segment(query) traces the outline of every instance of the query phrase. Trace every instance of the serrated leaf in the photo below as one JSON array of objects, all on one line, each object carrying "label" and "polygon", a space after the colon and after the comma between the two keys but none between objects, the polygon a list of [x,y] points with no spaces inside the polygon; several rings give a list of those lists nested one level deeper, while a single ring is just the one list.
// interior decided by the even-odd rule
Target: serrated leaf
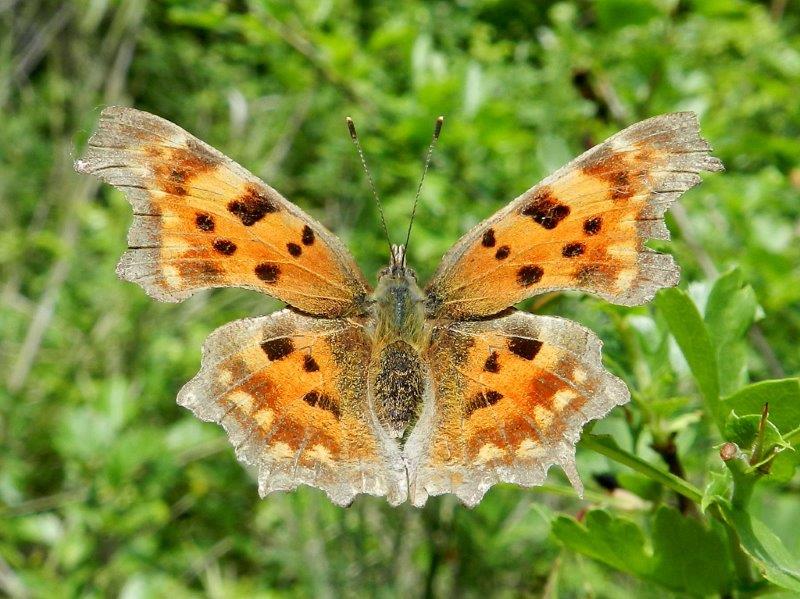
[{"label": "serrated leaf", "polygon": [[695,305],[684,291],[674,288],[664,290],[657,295],[656,304],[666,321],[672,334],[681,350],[688,364],[706,403],[707,408],[719,427],[723,427],[725,415],[719,402],[719,385],[716,352],[705,324]]},{"label": "serrated leaf", "polygon": [[568,548],[618,569],[675,591],[700,596],[725,592],[731,585],[732,569],[726,545],[714,530],[705,528],[699,521],[683,516],[672,508],[662,507],[656,513],[650,543],[642,531],[633,521],[611,515],[603,510],[594,510],[587,513],[583,524],[562,515],[553,522],[553,534]]},{"label": "serrated leaf", "polygon": [[650,570],[649,557],[645,550],[645,538],[640,528],[633,522],[624,518],[616,517],[603,510],[592,510],[586,514],[584,521],[581,523],[570,517],[560,516],[553,521],[552,531],[556,538],[572,550],[602,562],[616,569],[643,577],[647,576]]},{"label": "serrated leaf", "polygon": [[741,415],[752,414],[760,414],[765,403],[769,403],[769,419],[783,434],[800,427],[800,379],[792,378],[757,382],[743,388],[723,400],[724,403]]},{"label": "serrated leaf", "polygon": [[730,557],[725,544],[715,530],[705,528],[700,521],[690,517],[684,517],[677,510],[662,506],[657,512],[653,529],[654,573],[664,586],[702,596],[719,593],[724,595],[731,582],[733,572]]}]

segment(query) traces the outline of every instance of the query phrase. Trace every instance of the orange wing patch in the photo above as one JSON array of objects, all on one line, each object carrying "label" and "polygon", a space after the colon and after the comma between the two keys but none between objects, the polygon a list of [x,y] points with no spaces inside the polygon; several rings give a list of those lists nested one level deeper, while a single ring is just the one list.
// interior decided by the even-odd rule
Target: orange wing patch
[{"label": "orange wing patch", "polygon": [[503,481],[528,486],[541,485],[550,466],[556,463],[563,468],[578,491],[583,490],[574,465],[574,447],[584,423],[603,416],[613,407],[629,401],[629,393],[624,383],[603,369],[600,360],[600,341],[593,333],[578,324],[562,319],[515,312],[510,315],[487,321],[457,323],[435,329],[428,357],[435,389],[435,409],[426,425],[432,428],[427,441],[409,439],[406,450],[415,453],[406,459],[417,466],[409,472],[411,502],[421,506],[430,494],[455,493],[467,505],[476,505],[491,485]]},{"label": "orange wing patch", "polygon": [[648,238],[669,239],[662,215],[682,193],[700,182],[698,172],[722,170],[720,161],[709,155],[710,146],[699,137],[697,120],[693,113],[676,113],[649,119],[627,128],[564,167],[464,236],[447,255],[427,288],[430,315],[457,318],[493,314],[532,295],[556,290],[573,289],[585,291],[622,305],[636,305],[649,301],[659,288],[676,285],[680,273],[671,256],[658,254],[643,245]]},{"label": "orange wing patch", "polygon": [[130,248],[118,265],[118,275],[142,286],[151,296],[164,301],[180,301],[203,287],[239,286],[265,292],[307,312],[325,316],[363,313],[369,288],[346,248],[325,228],[236,163],[168,121],[137,110],[113,107],[103,110],[98,130],[90,140],[86,155],[75,164],[78,171],[93,174],[125,192],[135,211],[128,241]]},{"label": "orange wing patch", "polygon": [[204,345],[202,370],[179,392],[178,403],[190,409],[201,419],[220,423],[227,431],[239,459],[258,468],[259,490],[262,496],[277,490],[291,490],[303,483],[323,489],[336,504],[348,505],[358,493],[385,495],[391,504],[401,503],[407,497],[405,472],[396,444],[379,436],[370,415],[366,397],[366,366],[369,362],[370,346],[360,327],[343,320],[327,320],[303,317],[287,309],[270,316],[233,322],[215,331]]}]

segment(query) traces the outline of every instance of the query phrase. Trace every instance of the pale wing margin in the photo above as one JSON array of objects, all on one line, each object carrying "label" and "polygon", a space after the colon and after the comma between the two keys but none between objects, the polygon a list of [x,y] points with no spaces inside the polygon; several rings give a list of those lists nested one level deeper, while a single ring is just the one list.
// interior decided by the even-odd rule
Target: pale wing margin
[{"label": "pale wing margin", "polygon": [[406,473],[398,451],[376,427],[376,422],[368,411],[366,397],[366,364],[369,358],[369,346],[360,328],[343,319],[329,320],[304,317],[288,308],[272,315],[232,322],[214,331],[204,344],[201,370],[179,393],[178,402],[203,420],[220,424],[226,431],[240,461],[255,468],[262,498],[271,492],[292,490],[302,484],[322,489],[336,505],[347,506],[361,493],[386,497],[390,504],[396,505],[407,500]]},{"label": "pale wing margin", "polygon": [[[434,409],[423,415],[427,420],[418,424],[404,448],[404,455],[409,471],[409,496],[415,506],[423,506],[429,496],[454,492],[466,506],[476,506],[491,486],[499,482],[506,482],[528,487],[542,485],[551,465],[560,465],[576,490],[582,496],[583,487],[575,465],[575,446],[586,423],[603,417],[614,407],[628,402],[631,394],[624,382],[603,368],[601,357],[602,342],[593,332],[579,324],[562,318],[536,315],[515,311],[510,315],[487,321],[452,323],[435,331],[428,358],[435,383]],[[476,340],[495,333],[538,341],[556,350],[560,362],[551,370],[556,378],[583,400],[579,408],[563,412],[564,431],[552,436],[534,424],[530,413],[515,413],[532,438],[539,438],[535,445],[530,438],[515,446],[512,442],[502,449],[512,460],[501,460],[482,463],[469,453],[470,425],[463,408],[470,398],[464,394],[471,383],[470,376],[463,371]],[[511,424],[500,414],[496,418],[500,438],[511,438]],[[524,390],[526,381],[517,379],[512,385]],[[525,402],[518,398],[520,406]]]}]

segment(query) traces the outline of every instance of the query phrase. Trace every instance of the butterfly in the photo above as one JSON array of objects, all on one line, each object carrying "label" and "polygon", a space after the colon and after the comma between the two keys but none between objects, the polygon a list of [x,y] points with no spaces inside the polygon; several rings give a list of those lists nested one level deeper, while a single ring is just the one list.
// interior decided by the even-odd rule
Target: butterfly
[{"label": "butterfly", "polygon": [[256,290],[285,302],[288,307],[270,315],[231,322],[213,332],[203,346],[201,371],[179,391],[178,402],[203,420],[223,425],[239,459],[257,469],[259,494],[291,490],[302,484],[322,489],[336,505],[349,505],[359,493],[383,496],[392,504],[424,505],[429,496],[453,493],[466,505],[475,506],[495,482],[541,485],[551,465],[560,465],[579,494],[583,490],[575,465],[575,446],[584,425],[630,400],[629,388],[601,365],[601,340],[588,329],[570,320],[515,310],[513,305],[536,294],[575,289],[627,307],[646,303],[661,288],[677,285],[680,273],[672,257],[646,248],[645,240],[670,238],[662,216],[674,200],[701,181],[698,172],[724,169],[700,135],[697,117],[691,112],[664,114],[630,126],[573,160],[465,234],[446,255],[425,287],[406,263],[405,246],[392,246],[390,264],[380,272],[373,290],[343,243],[319,222],[229,158],[167,120],[132,108],[110,107],[102,111],[99,124],[75,170],[97,176],[125,193],[134,210],[127,250],[116,269],[121,278],[138,284],[156,300],[179,302],[201,289],[232,286]]}]

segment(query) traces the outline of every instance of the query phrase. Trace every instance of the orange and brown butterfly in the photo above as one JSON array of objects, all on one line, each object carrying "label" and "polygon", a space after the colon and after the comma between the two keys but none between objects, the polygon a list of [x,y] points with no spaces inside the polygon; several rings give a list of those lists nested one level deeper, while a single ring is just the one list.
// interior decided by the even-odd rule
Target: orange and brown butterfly
[{"label": "orange and brown butterfly", "polygon": [[643,304],[660,288],[676,285],[680,274],[671,256],[650,251],[644,241],[669,238],[662,215],[679,195],[700,182],[699,172],[723,170],[700,135],[696,115],[686,112],[663,115],[632,125],[575,159],[464,235],[444,257],[431,281],[423,289],[405,261],[404,246],[392,247],[390,265],[381,271],[373,291],[345,246],[324,226],[227,157],[163,118],[129,108],[111,107],[102,111],[99,127],[75,169],[96,176],[125,192],[135,213],[118,273],[161,301],[179,301],[204,288],[234,286],[257,290],[284,301],[289,307],[271,315],[233,322],[215,331],[204,345],[201,371],[179,392],[178,401],[202,419],[223,425],[240,460],[257,467],[260,494],[293,489],[301,483],[320,488],[337,504],[348,505],[360,492],[386,497],[391,504],[423,505],[429,496],[453,492],[467,505],[476,505],[495,482],[541,485],[551,464],[561,466],[577,490],[582,490],[575,466],[575,445],[584,424],[629,401],[627,386],[601,366],[601,341],[591,331],[569,320],[518,311],[510,307],[531,295],[557,290],[580,290],[622,305]]}]

